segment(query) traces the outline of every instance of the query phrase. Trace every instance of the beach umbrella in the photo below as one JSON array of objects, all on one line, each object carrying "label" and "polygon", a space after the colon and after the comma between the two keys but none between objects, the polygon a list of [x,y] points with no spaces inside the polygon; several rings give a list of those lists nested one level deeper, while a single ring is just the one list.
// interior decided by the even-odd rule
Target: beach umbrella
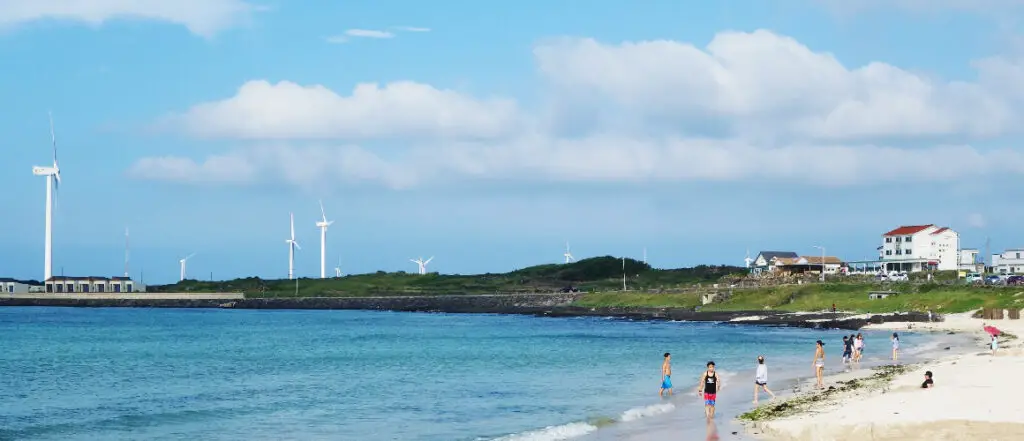
[{"label": "beach umbrella", "polygon": [[987,333],[993,336],[999,336],[1002,332],[997,328],[993,326],[985,326],[984,329]]}]

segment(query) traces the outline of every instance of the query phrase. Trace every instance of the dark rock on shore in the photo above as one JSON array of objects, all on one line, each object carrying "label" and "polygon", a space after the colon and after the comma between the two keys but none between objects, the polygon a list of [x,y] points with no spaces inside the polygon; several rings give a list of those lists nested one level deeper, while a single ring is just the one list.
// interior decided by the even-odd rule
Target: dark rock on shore
[{"label": "dark rock on shore", "polygon": [[739,325],[783,326],[810,328],[832,328],[856,330],[870,323],[881,323],[894,321],[923,322],[929,321],[926,313],[910,313],[872,316],[868,317],[828,313],[802,314],[768,311],[698,311],[682,308],[618,307],[591,308],[571,305],[583,295],[579,293],[561,293],[556,294],[470,295],[425,296],[345,297],[291,298],[250,298],[230,301],[197,299],[101,299],[79,298],[0,298],[0,306],[122,307],[260,309],[314,309],[381,310],[411,312],[517,314],[547,317],[614,317],[629,320],[654,320],[724,322]]}]

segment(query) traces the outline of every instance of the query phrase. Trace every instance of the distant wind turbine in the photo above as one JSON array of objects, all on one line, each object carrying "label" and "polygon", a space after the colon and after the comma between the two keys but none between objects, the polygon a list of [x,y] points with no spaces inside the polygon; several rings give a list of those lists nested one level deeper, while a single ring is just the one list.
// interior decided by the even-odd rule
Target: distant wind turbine
[{"label": "distant wind turbine", "polygon": [[316,226],[320,228],[321,232],[321,238],[320,275],[321,279],[326,278],[326,265],[325,261],[326,257],[326,236],[327,228],[335,221],[328,221],[326,217],[322,201],[320,201],[320,206],[322,214],[322,220],[317,222],[316,221]]},{"label": "distant wind turbine", "polygon": [[180,266],[180,281],[184,281],[186,278],[186,265],[187,261],[195,255],[195,253],[192,253],[184,258],[179,260]]},{"label": "distant wind turbine", "polygon": [[287,239],[286,242],[289,247],[289,265],[288,276],[289,280],[294,279],[294,254],[297,249],[301,250],[301,248],[295,239],[294,217],[292,212],[290,214],[290,218],[291,234],[290,239]]},{"label": "distant wind turbine", "polygon": [[410,259],[410,261],[418,265],[418,274],[423,275],[427,274],[426,266],[433,260],[433,256],[425,261],[421,258],[415,259],[416,260]]},{"label": "distant wind turbine", "polygon": [[643,249],[643,263],[646,264],[647,264],[647,250],[645,246]]},{"label": "distant wind turbine", "polygon": [[334,268],[335,272],[335,277],[339,277],[338,278],[342,277],[341,266],[341,257],[339,256],[338,266],[337,266]]},{"label": "distant wind turbine", "polygon": [[45,176],[47,179],[45,219],[44,281],[49,280],[52,276],[52,228],[53,210],[55,195],[61,181],[60,169],[58,165],[56,145],[52,114],[52,112],[49,116],[53,157],[53,163],[52,167],[34,166],[32,170],[34,175],[39,176]]},{"label": "distant wind turbine", "polygon": [[564,254],[563,255],[565,259],[565,263],[570,263],[575,261],[575,259],[571,253],[570,250],[570,246],[568,240],[566,243],[566,250]]},{"label": "distant wind turbine", "polygon": [[750,268],[753,261],[754,260],[750,257],[749,248],[746,252],[746,256],[744,260],[746,268]]}]

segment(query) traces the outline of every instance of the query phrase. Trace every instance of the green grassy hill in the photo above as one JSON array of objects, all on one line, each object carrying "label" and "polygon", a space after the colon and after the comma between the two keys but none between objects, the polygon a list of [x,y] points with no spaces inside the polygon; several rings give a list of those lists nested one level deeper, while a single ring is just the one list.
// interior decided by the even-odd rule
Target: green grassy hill
[{"label": "green grassy hill", "polygon": [[[588,294],[575,303],[579,306],[596,307],[621,306],[664,307],[677,307],[690,308],[700,306],[703,311],[725,310],[830,311],[834,303],[839,311],[877,313],[933,310],[938,313],[964,312],[984,307],[1024,309],[1024,287],[897,283],[886,285],[862,282],[791,285],[764,288],[734,289],[727,300],[702,306],[700,295],[695,293],[667,294],[654,294],[619,292],[608,292]],[[869,291],[891,290],[900,294],[884,299],[872,300],[868,298]],[[724,293],[730,290],[720,290]]]},{"label": "green grassy hill", "polygon": [[[256,277],[223,281],[206,281],[186,280],[175,284],[149,286],[148,290],[154,292],[243,292],[249,297],[288,297],[407,295],[474,294],[545,292],[557,292],[569,287],[589,292],[596,291],[622,290],[623,259],[610,256],[585,259],[569,264],[551,264],[534,266],[499,274],[460,275],[392,273],[381,272],[323,279],[273,280],[265,280]],[[744,273],[745,269],[740,267],[703,265],[691,268],[667,269],[655,269],[642,262],[627,258],[625,262],[627,285],[631,290],[678,290],[700,283],[715,283],[724,276]]]}]

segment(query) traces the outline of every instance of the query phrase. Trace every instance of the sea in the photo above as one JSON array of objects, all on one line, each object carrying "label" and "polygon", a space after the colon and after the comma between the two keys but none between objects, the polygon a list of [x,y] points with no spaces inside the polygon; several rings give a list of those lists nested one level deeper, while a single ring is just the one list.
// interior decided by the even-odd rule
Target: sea
[{"label": "sea", "polygon": [[[708,439],[742,439],[731,417],[750,409],[756,356],[766,356],[772,388],[789,388],[793,379],[810,375],[815,340],[825,340],[829,372],[845,369],[839,359],[841,338],[847,331],[686,322],[634,321],[605,318],[554,318],[508,315],[408,313],[372,311],[86,308],[0,307],[0,440],[323,440],[500,441]],[[701,400],[695,394],[698,377],[712,359],[724,379],[716,424],[705,424]],[[878,361],[889,357],[889,333],[866,333],[866,359]],[[901,342],[907,356],[936,349],[941,343],[932,336],[906,333]],[[664,352],[672,353],[675,394],[669,398],[658,397],[661,364]]]}]

